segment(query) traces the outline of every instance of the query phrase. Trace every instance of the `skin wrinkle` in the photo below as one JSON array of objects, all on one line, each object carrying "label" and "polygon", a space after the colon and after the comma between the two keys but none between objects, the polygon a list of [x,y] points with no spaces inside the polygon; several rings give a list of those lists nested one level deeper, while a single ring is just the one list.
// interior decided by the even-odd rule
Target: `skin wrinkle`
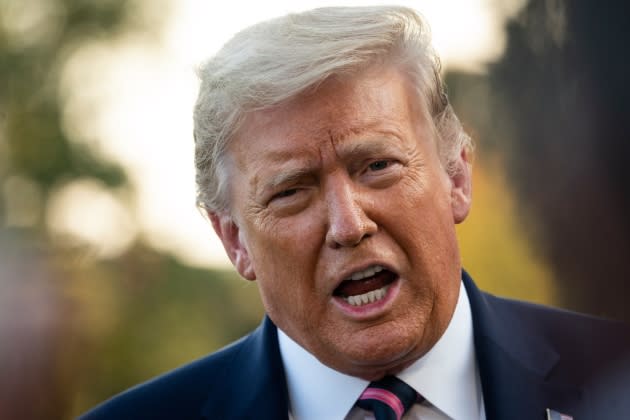
[{"label": "skin wrinkle", "polygon": [[[231,157],[229,193],[232,206],[231,216],[239,232],[239,241],[225,241],[226,232],[216,231],[232,254],[240,252],[244,257],[237,269],[247,278],[256,277],[264,306],[276,325],[325,364],[344,373],[373,380],[387,373],[396,373],[423,355],[438,340],[450,320],[459,291],[460,264],[453,222],[464,218],[470,201],[456,198],[470,192],[461,188],[468,174],[461,179],[449,178],[443,170],[430,128],[424,123],[407,79],[394,68],[375,68],[341,84],[323,84],[317,94],[300,98],[291,104],[253,113],[229,147]],[[358,319],[342,311],[333,294],[346,271],[377,261],[390,267],[398,276],[399,292],[389,306],[376,316]],[[260,202],[260,185],[280,171],[309,164],[306,180],[298,180],[295,194],[274,200],[268,205]],[[287,162],[277,162],[268,151],[284,153],[292,158]],[[368,164],[383,159],[387,164],[374,170]],[[210,215],[216,228],[219,215]]]},{"label": "skin wrinkle", "polygon": [[[288,158],[279,163],[292,169],[278,170],[278,173],[271,176],[265,176],[264,171],[268,168],[263,168],[263,173],[255,176],[250,184],[253,188],[250,200],[257,203],[261,210],[267,205],[268,196],[280,186],[285,185],[289,187],[294,184],[318,185],[320,176],[320,165],[315,163],[296,164],[293,159]],[[392,132],[378,129],[377,133],[382,133],[386,136],[377,143],[354,143],[347,147],[337,142],[334,151],[338,158],[346,157],[342,160],[347,161],[350,175],[354,176],[357,169],[351,165],[355,160],[361,164],[356,167],[362,167],[367,157],[379,154],[396,154],[396,159],[404,166],[408,166],[408,158],[403,154],[395,152],[390,145],[392,138],[398,138],[393,136]],[[274,162],[280,161],[279,157],[288,155],[274,151],[265,152],[265,157]],[[403,149],[407,154],[411,154],[411,147],[407,150]],[[308,179],[308,182],[298,182]],[[320,154],[320,161],[323,160]]]}]

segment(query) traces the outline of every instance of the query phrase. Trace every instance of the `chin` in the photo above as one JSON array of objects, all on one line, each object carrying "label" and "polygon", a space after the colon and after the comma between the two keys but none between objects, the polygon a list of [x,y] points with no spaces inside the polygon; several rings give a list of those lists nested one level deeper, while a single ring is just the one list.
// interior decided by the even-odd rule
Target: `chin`
[{"label": "chin", "polygon": [[[333,363],[322,362],[342,372],[368,380],[376,380],[387,374],[396,374],[417,360],[425,353],[415,337],[407,337],[396,335],[392,339],[379,335],[366,339],[347,342],[332,355],[337,359]],[[342,354],[344,361],[339,359]]]}]

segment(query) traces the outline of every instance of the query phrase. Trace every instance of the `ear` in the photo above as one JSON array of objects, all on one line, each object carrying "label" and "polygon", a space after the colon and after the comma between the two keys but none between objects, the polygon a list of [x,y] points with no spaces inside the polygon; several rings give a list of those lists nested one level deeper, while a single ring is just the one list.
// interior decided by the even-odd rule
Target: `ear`
[{"label": "ear", "polygon": [[213,212],[207,212],[216,233],[219,237],[231,261],[241,276],[248,280],[256,280],[256,275],[249,253],[238,226],[234,221],[231,215],[226,212],[217,213]]},{"label": "ear", "polygon": [[451,184],[451,204],[454,223],[459,224],[465,220],[470,210],[472,197],[472,171],[471,152],[463,148],[456,161],[454,174],[450,176]]}]

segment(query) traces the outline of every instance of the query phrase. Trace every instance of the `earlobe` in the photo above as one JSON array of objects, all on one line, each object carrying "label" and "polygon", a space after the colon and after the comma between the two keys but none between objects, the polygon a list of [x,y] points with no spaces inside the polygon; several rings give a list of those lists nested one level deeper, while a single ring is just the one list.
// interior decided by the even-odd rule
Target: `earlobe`
[{"label": "earlobe", "polygon": [[472,168],[470,152],[463,148],[458,158],[454,174],[450,177],[452,186],[451,191],[451,204],[454,223],[459,224],[465,220],[470,210],[472,197]]},{"label": "earlobe", "polygon": [[256,280],[256,274],[246,245],[241,232],[238,226],[230,215],[226,213],[207,212],[216,233],[219,237],[231,261],[241,276],[246,279],[251,281]]}]

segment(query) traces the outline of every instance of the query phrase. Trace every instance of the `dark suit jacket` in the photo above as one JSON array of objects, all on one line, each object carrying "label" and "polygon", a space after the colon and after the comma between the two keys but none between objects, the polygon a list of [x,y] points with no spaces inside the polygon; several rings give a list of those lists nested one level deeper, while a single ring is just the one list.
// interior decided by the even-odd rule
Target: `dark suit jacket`
[{"label": "dark suit jacket", "polygon": [[[487,419],[533,420],[546,418],[546,408],[572,416],[576,419],[630,419],[630,330],[624,325],[546,307],[499,298],[479,291],[465,271],[463,278],[472,309],[475,343],[481,378]],[[266,317],[261,326],[251,334],[214,354],[124,392],[84,415],[82,420],[123,419],[287,419],[288,398],[283,367],[278,345],[276,326]]]}]

